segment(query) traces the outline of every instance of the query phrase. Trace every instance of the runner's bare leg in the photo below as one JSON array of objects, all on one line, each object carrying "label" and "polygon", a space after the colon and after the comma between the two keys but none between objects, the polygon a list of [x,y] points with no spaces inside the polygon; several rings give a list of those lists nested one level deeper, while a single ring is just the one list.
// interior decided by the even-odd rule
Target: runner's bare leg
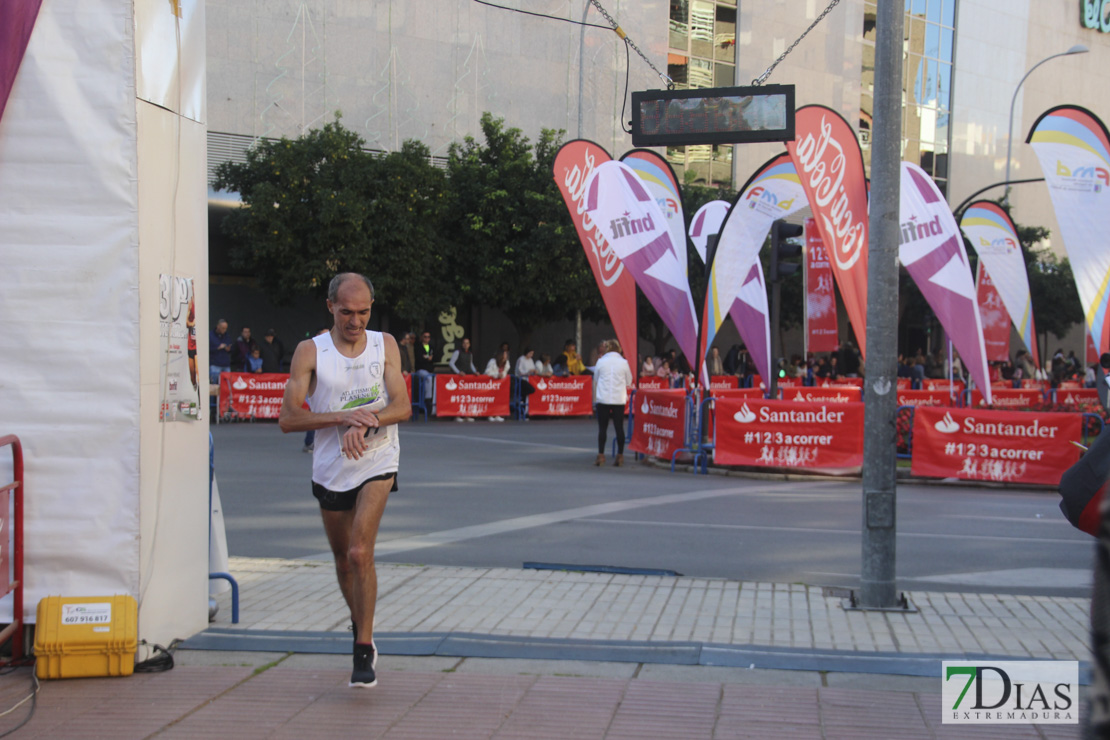
[{"label": "runner's bare leg", "polygon": [[351,574],[352,617],[358,629],[359,643],[369,643],[373,635],[377,590],[377,581],[374,551],[380,524],[394,479],[390,478],[385,480],[370,481],[360,491],[354,512],[347,558]]},{"label": "runner's bare leg", "polygon": [[337,578],[343,596],[352,614],[352,621],[354,612],[354,603],[352,597],[352,577],[350,565],[348,559],[348,551],[350,547],[350,536],[354,519],[354,509],[347,511],[330,511],[321,509],[321,513],[327,538],[334,557]]}]

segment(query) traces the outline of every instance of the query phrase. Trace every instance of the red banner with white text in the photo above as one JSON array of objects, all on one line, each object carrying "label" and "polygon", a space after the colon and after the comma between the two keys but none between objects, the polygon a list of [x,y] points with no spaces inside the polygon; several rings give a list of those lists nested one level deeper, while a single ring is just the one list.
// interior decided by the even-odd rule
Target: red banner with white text
[{"label": "red banner with white text", "polygon": [[940,409],[922,407],[914,410],[912,474],[917,476],[1005,482],[1010,481],[1058,485],[1063,472],[1078,460],[1080,451],[1071,441],[1080,441],[1082,418],[1081,414],[1002,411],[951,408]]},{"label": "red banner with white text", "polygon": [[897,406],[954,406],[956,399],[946,391],[899,389],[897,393]]},{"label": "red banner with white text", "polygon": [[[634,356],[638,341],[636,318],[636,283],[630,272],[626,269],[599,227],[592,222],[586,212],[585,189],[586,182],[596,166],[611,160],[610,155],[599,145],[583,138],[565,143],[557,153],[554,162],[553,175],[573,222],[620,344]],[[630,363],[634,381],[638,374],[637,363]]]},{"label": "red banner with white text", "polygon": [[780,392],[783,400],[805,403],[846,403],[862,401],[862,389],[852,386],[834,387],[806,387],[782,388]]},{"label": "red banner with white text", "polygon": [[739,380],[737,376],[731,375],[725,375],[719,376],[715,375],[710,378],[710,389],[714,391],[734,389],[738,388],[738,384]]},{"label": "red banner with white text", "polygon": [[812,210],[862,356],[866,353],[868,215],[868,193],[860,145],[852,127],[834,110],[818,105],[807,105],[796,109],[795,140],[785,143]]},{"label": "red banner with white text", "polygon": [[435,416],[440,417],[476,417],[507,416],[510,412],[510,377],[498,379],[482,375],[442,375],[435,375]]},{"label": "red banner with white text", "polygon": [[592,396],[592,377],[583,375],[560,377],[538,377],[533,375],[526,379],[536,391],[528,397],[528,416],[589,416],[593,413]]},{"label": "red banner with white text", "polygon": [[839,343],[838,334],[836,296],[834,288],[834,278],[828,256],[815,219],[809,217],[805,222],[805,279],[806,295],[805,328],[805,353],[836,352]]},{"label": "red banner with white text", "polygon": [[220,373],[219,414],[224,416],[232,412],[238,415],[260,419],[278,419],[280,412],[285,386],[289,378],[289,373]]},{"label": "red banner with white text", "polygon": [[632,436],[628,444],[628,449],[651,456],[670,459],[675,451],[684,447],[686,427],[686,395],[683,389],[663,390],[646,390],[640,389],[633,400],[633,425]]},{"label": "red banner with white text", "polygon": [[730,399],[724,398],[716,402],[716,430],[714,459],[717,464],[804,468],[839,469],[859,467],[863,460],[863,429],[864,407],[862,403],[808,404],[790,401]]},{"label": "red banner with white text", "polygon": [[977,302],[982,322],[984,343],[988,362],[1003,362],[1008,360],[1011,328],[1010,316],[993,281],[980,259],[977,268]]},{"label": "red banner with white text", "polygon": [[[1044,393],[1038,389],[992,389],[992,408],[1002,410],[1008,410],[1025,409],[1044,402]],[[982,408],[986,406],[983,395],[978,389],[973,389],[969,395],[970,401],[969,406],[973,408]]]},{"label": "red banner with white text", "polygon": [[1084,404],[1098,404],[1098,391],[1094,388],[1082,388],[1078,389],[1056,389],[1056,402],[1061,405],[1078,408]]}]

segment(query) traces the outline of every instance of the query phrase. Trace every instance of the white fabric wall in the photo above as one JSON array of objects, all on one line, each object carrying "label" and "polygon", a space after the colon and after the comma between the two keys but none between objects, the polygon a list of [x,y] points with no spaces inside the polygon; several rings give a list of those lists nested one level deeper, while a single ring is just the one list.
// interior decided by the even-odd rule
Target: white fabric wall
[{"label": "white fabric wall", "polygon": [[[131,594],[141,599],[140,636],[159,642],[203,629],[206,611],[207,531],[207,423],[158,423],[159,339],[157,288],[160,271],[193,278],[198,291],[198,327],[206,327],[207,283],[203,126],[136,99],[135,13],[167,11],[171,3],[145,0],[45,0],[0,127],[0,433],[18,434],[24,446],[26,482],[25,618],[33,622],[37,602],[46,595]],[[0,453],[0,479],[11,479],[10,458]],[[11,614],[10,598],[0,605],[0,621]],[[182,3],[203,14],[202,1]],[[206,342],[197,363],[207,367]],[[188,63],[204,66],[203,54]]]}]

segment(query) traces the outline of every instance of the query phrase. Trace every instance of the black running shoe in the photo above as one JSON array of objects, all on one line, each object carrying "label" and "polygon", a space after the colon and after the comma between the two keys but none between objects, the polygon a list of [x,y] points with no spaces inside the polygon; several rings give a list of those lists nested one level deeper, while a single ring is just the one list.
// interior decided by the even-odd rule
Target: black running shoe
[{"label": "black running shoe", "polygon": [[348,687],[363,688],[370,688],[376,686],[376,678],[374,667],[376,660],[376,651],[373,645],[355,644],[353,654],[353,671]]}]

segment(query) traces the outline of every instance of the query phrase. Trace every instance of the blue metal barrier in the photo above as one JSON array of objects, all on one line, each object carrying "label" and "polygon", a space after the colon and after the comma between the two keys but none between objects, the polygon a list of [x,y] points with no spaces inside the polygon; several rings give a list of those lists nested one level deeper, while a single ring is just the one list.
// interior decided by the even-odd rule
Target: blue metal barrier
[{"label": "blue metal barrier", "polygon": [[425,396],[425,378],[414,374],[410,376],[413,391],[411,401],[412,414],[411,418],[415,420],[418,414],[423,414],[424,421],[428,421],[428,409]]}]

